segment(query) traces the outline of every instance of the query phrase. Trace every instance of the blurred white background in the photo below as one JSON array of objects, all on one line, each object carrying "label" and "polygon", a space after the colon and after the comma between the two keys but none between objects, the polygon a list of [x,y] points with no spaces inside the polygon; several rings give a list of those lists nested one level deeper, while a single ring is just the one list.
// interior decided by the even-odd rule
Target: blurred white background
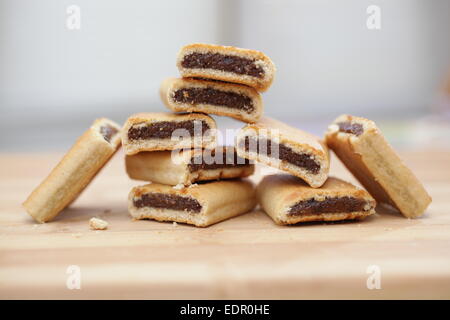
[{"label": "blurred white background", "polygon": [[[340,1],[300,0],[195,0],[135,1],[103,0],[0,0],[0,110],[1,114],[0,151],[66,150],[81,132],[97,117],[105,116],[122,123],[132,113],[144,111],[166,111],[158,96],[159,83],[166,77],[176,76],[175,58],[180,46],[193,42],[217,43],[261,50],[271,57],[278,69],[274,85],[263,96],[266,114],[293,123],[299,122],[319,135],[325,128],[314,124],[326,124],[343,112],[378,119],[397,119],[404,122],[422,118],[431,112],[450,69],[450,0],[406,0],[384,1],[346,0]],[[66,26],[66,8],[76,4],[81,10],[81,30],[69,30]],[[369,30],[366,26],[368,5],[378,5],[381,10],[381,30]],[[230,120],[221,119],[219,125],[243,126]]]}]

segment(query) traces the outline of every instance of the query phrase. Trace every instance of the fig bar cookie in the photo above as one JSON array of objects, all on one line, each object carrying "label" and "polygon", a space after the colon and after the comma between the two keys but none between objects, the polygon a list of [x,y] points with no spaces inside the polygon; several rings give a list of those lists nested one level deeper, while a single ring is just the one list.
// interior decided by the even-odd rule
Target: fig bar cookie
[{"label": "fig bar cookie", "polygon": [[207,115],[199,113],[182,114],[162,113],[140,113],[131,116],[125,123],[122,134],[122,141],[126,154],[131,155],[143,151],[172,150],[186,148],[214,148],[216,143],[216,124],[214,120]]},{"label": "fig bar cookie", "polygon": [[258,51],[227,46],[203,44],[191,44],[183,47],[178,54],[177,65],[182,77],[192,77],[210,79],[247,85],[254,88],[259,91],[266,91],[270,86],[272,82],[276,71],[274,63],[264,54]]},{"label": "fig bar cookie", "polygon": [[152,219],[160,221],[172,221],[191,224],[200,227],[205,227],[218,222],[241,214],[252,210],[257,205],[256,196],[253,184],[247,180],[227,180],[195,185],[184,188],[180,188],[159,184],[149,184],[133,188],[129,195],[129,211],[132,217],[136,219]]},{"label": "fig bar cookie", "polygon": [[233,147],[218,147],[215,149],[197,149],[170,151],[141,152],[135,155],[126,156],[126,169],[129,177],[133,179],[153,182],[170,185],[189,185],[195,182],[202,181],[244,177],[251,175],[254,171],[254,165],[249,163],[249,160],[238,157]]},{"label": "fig bar cookie", "polygon": [[96,120],[93,124],[77,141],[44,181],[33,191],[23,205],[26,210],[33,218],[39,222],[46,222],[51,220],[75,199],[116,151],[120,145],[120,126],[105,118]]},{"label": "fig bar cookie", "polygon": [[328,145],[371,195],[379,202],[387,203],[397,208],[405,217],[412,218],[421,216],[431,201],[430,197],[420,182],[406,166],[386,140],[374,122],[366,119],[347,115],[341,115],[328,128],[326,135],[326,141]]},{"label": "fig bar cookie", "polygon": [[240,130],[237,135],[237,151],[238,155],[244,158],[255,160],[288,172],[303,179],[312,187],[319,187],[324,183],[328,176],[329,166],[329,157],[327,147],[315,136],[303,131],[289,126],[276,120],[269,118],[265,118],[254,124],[250,124]]},{"label": "fig bar cookie", "polygon": [[247,86],[214,81],[208,81],[185,78],[179,79],[171,78],[164,81],[161,86],[160,91],[161,98],[167,107],[176,112],[200,112],[232,117],[245,122],[255,122],[261,117],[263,110],[262,100],[260,94],[255,90]]},{"label": "fig bar cookie", "polygon": [[373,214],[376,202],[365,190],[358,188],[351,184],[336,178],[330,177],[321,188],[312,188],[296,177],[285,174],[277,174],[264,177],[257,187],[257,195],[259,203],[265,212],[279,225],[294,224],[301,222],[318,221],[333,221],[355,219],[362,219],[369,215]]}]

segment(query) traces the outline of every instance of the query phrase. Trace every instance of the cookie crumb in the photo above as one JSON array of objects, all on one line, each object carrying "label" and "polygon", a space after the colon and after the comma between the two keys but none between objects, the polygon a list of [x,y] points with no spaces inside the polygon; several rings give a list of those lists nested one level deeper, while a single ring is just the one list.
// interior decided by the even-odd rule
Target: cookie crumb
[{"label": "cookie crumb", "polygon": [[89,225],[92,230],[103,230],[107,229],[109,223],[101,219],[93,217],[89,221]]},{"label": "cookie crumb", "polygon": [[184,189],[186,187],[184,185],[180,183],[181,184],[178,184],[174,186],[173,185],[173,189],[178,190]]},{"label": "cookie crumb", "polygon": [[178,224],[177,223],[177,222],[173,221],[173,223],[172,223],[175,228]]}]

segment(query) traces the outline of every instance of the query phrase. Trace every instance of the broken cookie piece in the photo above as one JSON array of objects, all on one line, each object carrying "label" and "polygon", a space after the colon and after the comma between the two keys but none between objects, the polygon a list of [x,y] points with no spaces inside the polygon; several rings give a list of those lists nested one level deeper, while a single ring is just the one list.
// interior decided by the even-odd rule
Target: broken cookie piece
[{"label": "broken cookie piece", "polygon": [[107,221],[97,218],[94,217],[89,220],[89,225],[92,230],[103,230],[107,229],[109,224],[108,223]]},{"label": "broken cookie piece", "polygon": [[229,218],[242,214],[251,210],[256,206],[256,197],[253,184],[247,180],[227,180],[194,185],[181,189],[166,185],[153,183],[133,188],[129,195],[129,211],[132,217],[136,219],[152,219],[160,221],[172,221],[190,224],[200,227],[205,227]]},{"label": "broken cookie piece", "polygon": [[265,91],[270,87],[276,71],[274,63],[264,54],[258,51],[227,46],[204,44],[191,44],[183,47],[178,54],[177,65],[182,77],[192,77],[216,80],[247,85],[254,88],[259,91]]},{"label": "broken cookie piece", "polygon": [[120,136],[121,129],[119,125],[108,119],[102,118],[95,121],[92,125],[77,141],[48,176],[30,195],[23,205],[27,212],[38,222],[46,222],[52,220],[61,211],[77,198],[81,192],[108,161],[120,146],[121,141]]},{"label": "broken cookie piece", "polygon": [[130,178],[138,180],[148,181],[175,186],[178,185],[189,185],[196,182],[201,181],[246,177],[254,173],[254,165],[249,160],[239,157],[233,147],[218,147],[214,149],[200,149],[178,150],[176,152],[166,151],[142,152],[135,155],[126,156],[126,170]]},{"label": "broken cookie piece", "polygon": [[238,132],[236,146],[238,155],[244,158],[255,160],[288,172],[296,176],[301,178],[313,187],[320,187],[328,177],[329,165],[328,149],[317,137],[301,130],[294,128],[274,119],[265,117],[256,123],[247,125]]},{"label": "broken cookie piece", "polygon": [[431,202],[431,198],[421,183],[412,172],[402,161],[395,151],[389,144],[375,123],[367,119],[348,115],[341,115],[329,126],[325,136],[328,147],[333,150],[338,157],[373,197],[380,203],[386,203],[398,209],[405,217],[412,218],[421,216]]},{"label": "broken cookie piece", "polygon": [[366,191],[346,182],[336,178],[330,177],[321,188],[312,188],[303,181],[293,176],[285,174],[276,174],[264,177],[257,188],[258,201],[263,209],[277,224],[282,225],[295,224],[300,222],[321,221],[334,221],[343,220],[362,219],[374,213],[376,202]]},{"label": "broken cookie piece", "polygon": [[142,151],[170,150],[188,148],[211,148],[215,147],[216,141],[216,123],[210,116],[200,113],[179,114],[165,113],[139,113],[128,118],[124,126],[122,137],[122,143],[127,155],[132,155]]}]

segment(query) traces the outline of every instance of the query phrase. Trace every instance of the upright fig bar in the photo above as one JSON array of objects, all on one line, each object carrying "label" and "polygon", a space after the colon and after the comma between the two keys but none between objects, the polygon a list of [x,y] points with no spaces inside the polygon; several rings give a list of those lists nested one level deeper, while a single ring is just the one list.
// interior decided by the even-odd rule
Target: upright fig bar
[{"label": "upright fig bar", "polygon": [[328,128],[326,135],[326,142],[344,164],[367,190],[378,202],[387,203],[398,209],[405,217],[412,218],[421,216],[431,202],[431,198],[421,183],[412,172],[402,161],[395,151],[389,144],[374,122],[363,118],[347,115],[341,115]]},{"label": "upright fig bar", "polygon": [[46,222],[51,220],[59,214],[66,207],[73,202],[118,149],[121,143],[120,134],[121,129],[119,125],[108,119],[102,118],[97,120],[84,133],[71,148],[58,164],[33,192],[29,196],[23,205],[27,212],[38,222]]}]

